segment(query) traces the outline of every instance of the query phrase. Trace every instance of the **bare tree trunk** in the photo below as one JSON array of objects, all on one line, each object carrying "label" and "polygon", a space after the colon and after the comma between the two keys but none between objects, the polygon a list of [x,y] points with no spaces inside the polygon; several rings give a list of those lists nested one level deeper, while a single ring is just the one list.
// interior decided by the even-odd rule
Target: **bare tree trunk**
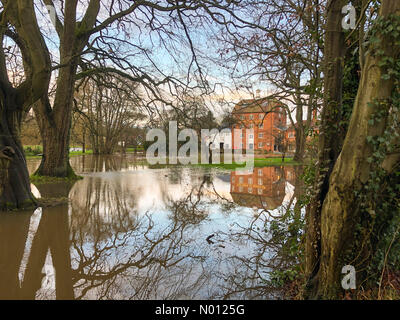
[{"label": "bare tree trunk", "polygon": [[[64,24],[56,29],[60,39],[60,66],[57,82],[53,106],[51,107],[50,100],[47,93],[34,108],[35,113],[43,136],[44,154],[41,164],[35,174],[45,176],[72,178],[77,178],[71,167],[69,161],[69,150],[70,134],[72,119],[72,111],[75,85],[75,81],[79,56],[87,43],[89,35],[82,33],[78,36],[77,21],[77,0],[72,0],[65,3],[64,14]],[[85,27],[89,29],[94,25],[100,6],[99,1],[90,1],[89,5],[84,18],[78,25],[82,28],[80,31],[84,31]]]},{"label": "bare tree trunk", "polygon": [[82,153],[85,154],[86,152],[86,128],[83,128],[82,146]]},{"label": "bare tree trunk", "polygon": [[29,175],[21,142],[19,137],[23,115],[29,111],[32,103],[39,99],[48,87],[51,69],[49,54],[37,23],[33,1],[15,0],[7,3],[7,9],[2,10],[0,22],[0,40],[3,45],[5,36],[11,37],[20,50],[23,61],[25,80],[15,89],[8,76],[9,72],[6,61],[6,55],[2,44],[0,48],[0,210],[11,208],[25,208],[36,204],[30,188]]},{"label": "bare tree trunk", "polygon": [[37,205],[31,192],[29,176],[27,168],[26,161],[22,145],[19,136],[22,117],[22,113],[15,105],[9,106],[10,101],[17,103],[13,99],[14,95],[10,92],[5,100],[1,99],[0,114],[1,119],[0,126],[0,208],[3,209],[25,208]]},{"label": "bare tree trunk", "polygon": [[[359,189],[368,180],[372,164],[367,161],[373,151],[371,146],[367,141],[367,136],[382,136],[386,128],[387,119],[373,126],[368,123],[374,113],[382,107],[378,104],[369,104],[374,101],[389,101],[394,89],[394,79],[383,80],[381,76],[387,72],[379,67],[380,58],[368,55],[366,59],[347,135],[340,155],[332,172],[329,191],[323,205],[321,220],[321,267],[319,273],[318,295],[326,297],[334,297],[340,285],[340,269],[349,262],[343,261],[343,253],[353,245],[352,239],[355,231],[355,224],[358,219],[361,204],[354,191]],[[394,13],[400,16],[400,1],[382,1],[381,15],[385,16]],[[385,56],[391,58],[396,62],[399,58],[399,51],[388,42],[384,47]],[[385,44],[385,39],[381,42]]]},{"label": "bare tree trunk", "polygon": [[322,124],[319,136],[319,150],[313,198],[307,210],[306,219],[306,230],[305,263],[306,273],[309,277],[307,285],[307,297],[315,296],[315,290],[318,286],[316,276],[320,266],[321,242],[321,213],[322,205],[328,191],[329,185],[329,178],[337,158],[342,147],[338,143],[339,140],[336,133],[335,126],[340,120],[340,111],[342,99],[342,78],[345,52],[344,33],[341,25],[342,15],[341,11],[346,2],[345,0],[331,0],[327,9],[327,16],[324,55],[324,105],[321,116]]},{"label": "bare tree trunk", "polygon": [[[382,137],[388,123],[389,112],[380,122],[371,126],[369,122],[376,111],[382,111],[382,106],[374,101],[390,101],[392,95],[395,88],[393,78],[384,81],[382,76],[387,73],[380,65],[380,58],[369,53],[366,58],[349,126],[340,155],[334,165],[328,186],[322,185],[321,192],[324,196],[321,210],[314,210],[315,215],[308,217],[308,228],[315,228],[316,234],[308,230],[307,269],[312,272],[313,278],[310,284],[312,291],[311,297],[322,298],[337,298],[340,292],[340,284],[341,268],[354,261],[345,261],[346,254],[355,248],[354,237],[357,223],[360,219],[362,200],[356,193],[368,181],[373,164],[368,161],[373,152],[373,148],[368,142],[367,137],[372,136]],[[399,59],[399,50],[389,41],[385,37],[381,37],[382,49],[386,58],[396,61]],[[391,14],[400,15],[400,1],[383,0],[380,15],[385,17]],[[312,240],[319,240],[316,253],[314,248],[309,248],[314,244]],[[334,30],[328,20],[328,30]],[[328,154],[334,155],[335,149],[329,150]],[[337,83],[336,88],[340,88],[341,84]],[[340,17],[336,18],[339,24]],[[396,162],[400,161],[398,156]],[[309,238],[314,235],[314,239]],[[384,162],[380,165],[384,166]]]},{"label": "bare tree trunk", "polygon": [[[295,130],[295,137],[296,149],[294,157],[294,160],[300,162],[302,161],[304,156],[306,139],[304,127],[303,122],[303,107],[300,96],[302,94],[298,93],[296,95],[296,124],[294,128]],[[297,84],[300,85],[300,82]]]},{"label": "bare tree trunk", "polygon": [[74,92],[75,77],[77,66],[75,59],[69,59],[72,54],[68,54],[62,61],[68,61],[70,65],[61,69],[59,75],[57,82],[57,88],[53,108],[51,108],[48,96],[44,97],[33,107],[37,118],[43,141],[43,154],[42,161],[35,175],[68,178],[75,178],[76,176],[71,167],[69,161],[69,151],[70,135],[72,119],[72,111]]},{"label": "bare tree trunk", "polygon": [[[43,142],[43,155],[41,163],[34,175],[70,178],[76,177],[69,163],[69,144],[70,136],[71,112],[66,111],[64,119],[60,121],[56,119],[55,114],[46,107],[46,103],[47,97],[45,97],[34,107]],[[65,110],[68,110],[68,106],[64,106]]]},{"label": "bare tree trunk", "polygon": [[306,139],[304,127],[302,124],[297,123],[298,126],[295,129],[295,139],[296,149],[295,154],[293,158],[293,160],[299,162],[303,161],[305,150]]}]

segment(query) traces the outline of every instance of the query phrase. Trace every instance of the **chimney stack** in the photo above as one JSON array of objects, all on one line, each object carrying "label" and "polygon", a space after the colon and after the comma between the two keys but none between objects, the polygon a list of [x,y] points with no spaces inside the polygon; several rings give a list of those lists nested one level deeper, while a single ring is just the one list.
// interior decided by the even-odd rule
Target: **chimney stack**
[{"label": "chimney stack", "polygon": [[261,90],[259,89],[257,89],[256,92],[256,97],[257,99],[260,98],[260,94]]}]

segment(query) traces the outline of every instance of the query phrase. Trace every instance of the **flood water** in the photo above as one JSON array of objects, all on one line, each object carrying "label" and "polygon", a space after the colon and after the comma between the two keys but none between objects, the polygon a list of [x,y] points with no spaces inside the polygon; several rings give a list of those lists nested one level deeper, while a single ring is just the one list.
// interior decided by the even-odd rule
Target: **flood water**
[{"label": "flood water", "polygon": [[[32,185],[33,192],[38,197],[69,197],[69,204],[26,212],[0,213],[0,298],[5,299],[265,299],[278,297],[266,284],[276,253],[274,248],[266,245],[271,235],[267,227],[270,221],[285,214],[290,206],[295,202],[296,168],[291,166],[255,168],[251,172],[233,171],[196,166],[157,168],[149,168],[142,159],[130,155],[105,157],[93,156],[81,156],[70,159],[74,170],[84,178],[74,183],[55,183]],[[33,172],[39,164],[39,160],[28,160],[29,171]]]}]

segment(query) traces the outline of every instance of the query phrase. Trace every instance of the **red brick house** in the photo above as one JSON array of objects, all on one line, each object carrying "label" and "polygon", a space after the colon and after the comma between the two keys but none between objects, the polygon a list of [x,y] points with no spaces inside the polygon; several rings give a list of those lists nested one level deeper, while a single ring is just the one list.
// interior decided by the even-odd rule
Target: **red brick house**
[{"label": "red brick house", "polygon": [[[232,114],[236,121],[232,128],[232,143],[233,149],[248,149],[256,151],[254,152],[272,153],[280,151],[280,146],[286,141],[287,117],[286,110],[283,104],[276,100],[266,97],[264,98],[241,100],[233,109]],[[252,133],[248,132],[250,128],[254,131]]]}]

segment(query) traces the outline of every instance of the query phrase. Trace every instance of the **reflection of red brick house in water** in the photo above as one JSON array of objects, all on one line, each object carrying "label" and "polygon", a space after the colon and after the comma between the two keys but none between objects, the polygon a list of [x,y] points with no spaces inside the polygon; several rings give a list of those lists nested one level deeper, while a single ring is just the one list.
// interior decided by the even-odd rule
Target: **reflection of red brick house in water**
[{"label": "reflection of red brick house in water", "polygon": [[287,181],[294,182],[295,174],[293,168],[285,167],[263,167],[261,168],[254,168],[252,174],[245,175],[239,171],[237,172],[231,172],[231,195],[234,201],[240,205],[248,207],[254,207],[272,210],[281,205],[285,195],[285,182]]},{"label": "reflection of red brick house in water", "polygon": [[295,185],[296,181],[296,174],[295,167],[291,166],[286,166],[288,167],[284,167],[285,178],[287,182],[288,182],[293,185]]},{"label": "reflection of red brick house in water", "polygon": [[287,119],[286,110],[283,104],[276,100],[267,98],[249,99],[240,101],[234,108],[232,115],[237,120],[236,124],[232,126],[232,143],[233,149],[248,149],[260,152],[278,152],[282,143],[280,137],[285,138],[285,134]]}]

